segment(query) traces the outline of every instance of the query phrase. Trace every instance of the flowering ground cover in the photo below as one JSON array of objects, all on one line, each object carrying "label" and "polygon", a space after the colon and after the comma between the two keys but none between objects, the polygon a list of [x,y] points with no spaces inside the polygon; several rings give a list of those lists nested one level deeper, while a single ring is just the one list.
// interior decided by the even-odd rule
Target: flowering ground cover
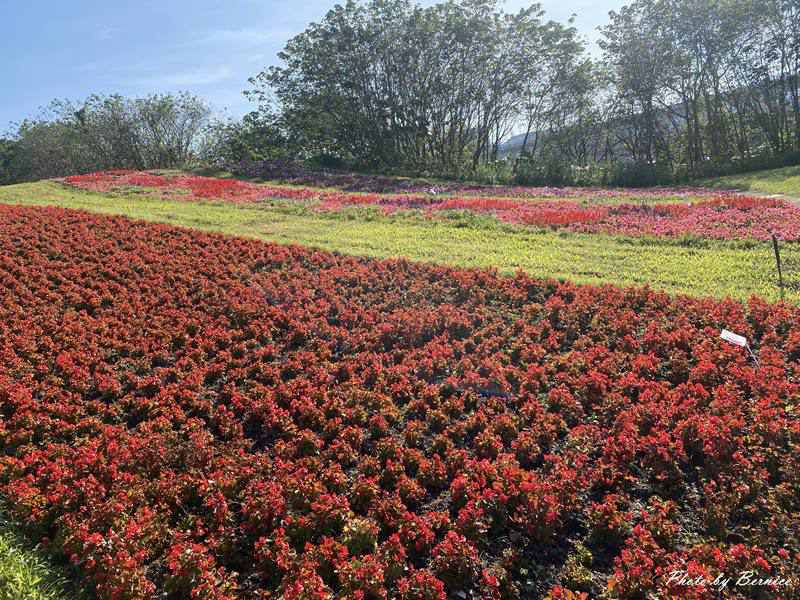
[{"label": "flowering ground cover", "polygon": [[[582,191],[584,198],[577,197],[578,189],[563,189],[563,199],[549,200],[503,197],[420,194],[390,195],[323,191],[310,188],[295,188],[260,185],[237,180],[181,175],[162,176],[149,173],[123,171],[92,174],[65,178],[65,183],[76,188],[99,192],[142,190],[160,198],[191,201],[204,200],[219,200],[237,203],[255,203],[275,199],[284,199],[312,203],[316,210],[335,211],[356,206],[375,207],[386,213],[407,210],[418,210],[429,216],[461,210],[494,216],[502,222],[548,228],[639,237],[643,236],[674,237],[693,236],[714,239],[750,239],[767,240],[774,234],[784,241],[800,241],[800,208],[788,200],[743,197],[730,194],[714,197],[690,197],[691,203],[660,202],[666,198],[658,192],[647,198],[639,198],[631,192],[613,191]],[[547,189],[532,192],[547,194]]]},{"label": "flowering ground cover", "polygon": [[206,177],[180,174],[164,175],[150,172],[132,171],[108,171],[63,178],[64,183],[75,188],[104,193],[140,191],[157,198],[192,201],[205,200],[219,200],[236,203],[252,203],[271,198],[286,198],[300,200],[312,199],[318,195],[317,191],[288,188],[275,188],[232,179]]},{"label": "flowering ground cover", "polygon": [[[648,284],[657,289],[700,296],[732,297],[745,300],[754,294],[773,301],[782,298],[771,243],[748,240],[727,241],[692,238],[610,236],[602,233],[578,233],[555,229],[505,225],[493,217],[462,210],[444,211],[435,220],[418,211],[396,211],[386,214],[374,208],[345,207],[340,210],[320,211],[305,203],[275,200],[244,204],[228,202],[190,202],[151,197],[130,191],[107,194],[79,190],[52,181],[0,187],[0,203],[34,206],[52,205],[160,222],[284,243],[292,243],[353,255],[379,257],[405,257],[411,260],[465,267],[495,268],[509,275],[520,269],[536,276],[570,280],[577,283],[631,285]],[[781,254],[785,287],[783,295],[788,301],[800,302],[800,244],[781,243]]]},{"label": "flowering ground cover", "polygon": [[800,208],[787,200],[728,196],[683,204],[670,203],[650,205],[645,204],[587,205],[574,201],[530,201],[504,198],[462,197],[429,198],[409,196],[404,197],[348,196],[322,196],[318,207],[323,210],[338,210],[350,206],[378,206],[387,211],[410,209],[420,209],[429,213],[460,210],[493,215],[503,222],[578,232],[605,233],[612,235],[670,237],[694,236],[703,238],[727,240],[748,239],[769,240],[772,234],[785,241],[800,241]]},{"label": "flowering ground cover", "polygon": [[[273,182],[281,185],[219,177],[186,174],[175,172],[150,172],[117,170],[69,177],[63,179],[67,184],[82,189],[105,192],[140,188],[152,192],[158,191],[162,197],[172,194],[191,200],[214,198],[242,202],[256,202],[264,198],[275,197],[278,193],[295,192],[286,198],[305,199],[324,197],[344,202],[348,199],[373,198],[372,203],[384,198],[388,204],[413,201],[430,204],[452,196],[468,198],[479,197],[493,199],[571,199],[582,204],[653,203],[689,203],[704,199],[720,198],[735,195],[731,192],[698,188],[658,188],[638,189],[559,187],[488,186],[465,184],[408,183],[413,180],[380,176],[374,178],[386,185],[338,185],[325,179],[303,178],[275,178]],[[356,179],[367,176],[347,175]]]},{"label": "flowering ground cover", "polygon": [[238,176],[261,180],[282,182],[297,185],[321,188],[332,188],[348,192],[361,192],[387,194],[424,194],[432,192],[439,194],[479,195],[494,197],[555,198],[588,198],[612,201],[617,198],[639,198],[643,200],[693,198],[715,195],[712,191],[698,187],[668,188],[652,188],[635,190],[571,187],[542,187],[474,184],[470,183],[395,177],[383,175],[369,175],[332,170],[310,169],[294,161],[280,160],[244,161],[228,165],[227,169]]},{"label": "flowering ground cover", "polygon": [[584,205],[603,203],[609,204],[626,203],[649,204],[656,203],[691,203],[702,199],[723,198],[734,194],[723,191],[713,191],[701,188],[656,188],[635,190],[567,187],[520,187],[453,184],[448,186],[422,185],[406,186],[403,179],[380,177],[398,184],[393,188],[387,185],[377,188],[390,191],[374,191],[371,186],[329,186],[325,180],[275,179],[280,185],[257,183],[224,177],[213,177],[174,172],[155,172],[117,170],[67,177],[61,180],[72,187],[99,192],[127,191],[140,190],[159,197],[190,200],[215,199],[241,203],[257,202],[269,198],[285,198],[299,200],[323,199],[342,204],[381,204],[388,208],[405,208],[409,206],[432,207],[447,199],[460,199],[464,202],[472,201],[477,197],[490,200],[512,202],[509,206],[518,206],[513,200],[570,199]]},{"label": "flowering ground cover", "polygon": [[[713,579],[720,573],[737,580],[746,571],[765,584],[726,587],[722,597],[792,598],[799,592],[800,386],[800,308],[790,305],[673,297],[644,288],[590,287],[490,272],[363,259],[67,210],[0,205],[0,447],[0,488],[14,514],[69,557],[104,598],[434,598],[646,597],[715,598],[716,590],[670,577],[673,571]],[[742,349],[718,339],[723,326],[748,337],[760,361],[757,368]]]}]

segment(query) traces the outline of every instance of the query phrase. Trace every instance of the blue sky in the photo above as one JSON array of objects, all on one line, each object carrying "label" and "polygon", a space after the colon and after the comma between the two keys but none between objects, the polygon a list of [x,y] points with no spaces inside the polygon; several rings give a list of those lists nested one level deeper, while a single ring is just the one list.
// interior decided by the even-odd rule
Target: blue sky
[{"label": "blue sky", "polygon": [[[0,103],[0,132],[5,131],[9,123],[33,115],[53,98],[81,99],[94,92],[141,96],[150,92],[189,90],[209,100],[215,110],[237,116],[247,111],[250,105],[241,93],[247,86],[246,79],[277,60],[276,55],[289,37],[303,30],[309,21],[319,20],[336,0],[153,0],[123,1],[75,0],[68,2],[49,0],[0,0],[0,81],[4,82]],[[590,41],[596,39],[596,26],[606,23],[608,10],[619,10],[624,0],[542,0],[548,18],[565,22],[573,12],[577,15],[576,26]],[[506,0],[505,10],[514,11],[530,3],[523,0]]]}]

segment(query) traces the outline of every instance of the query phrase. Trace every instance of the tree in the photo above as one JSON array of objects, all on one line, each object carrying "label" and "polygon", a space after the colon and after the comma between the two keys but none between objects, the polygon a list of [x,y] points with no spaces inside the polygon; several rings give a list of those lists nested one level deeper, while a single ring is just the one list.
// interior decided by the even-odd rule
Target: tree
[{"label": "tree", "polygon": [[741,154],[750,154],[752,141],[758,146],[766,145],[773,154],[800,149],[800,82],[797,77],[800,70],[800,3],[789,0],[766,0],[748,6],[749,10],[741,16],[745,33],[737,44],[737,51],[733,57],[728,84],[733,92],[729,100],[730,109],[737,117],[737,138]]},{"label": "tree", "polygon": [[520,98],[519,112],[525,128],[519,156],[535,156],[542,137],[542,133],[551,128],[550,124],[555,114],[570,98],[575,90],[577,79],[584,75],[590,62],[584,56],[585,48],[574,27],[567,27],[551,21],[531,32],[533,35],[521,36],[522,41],[519,45],[519,60],[522,66],[522,88]]},{"label": "tree", "polygon": [[790,130],[798,121],[790,108],[797,81],[797,59],[798,5],[795,0],[636,0],[617,13],[611,13],[611,23],[602,29],[606,64],[613,78],[617,110],[608,125],[633,161],[644,164],[656,163],[685,166],[689,174],[701,175],[709,165],[729,164],[763,150],[760,136],[767,140],[772,152],[779,153],[791,149]]},{"label": "tree", "polygon": [[19,124],[14,138],[16,179],[40,179],[115,168],[132,169],[170,168],[184,165],[190,160],[199,134],[209,117],[210,110],[201,99],[186,93],[175,95],[153,95],[142,98],[128,99],[118,96],[91,96],[81,103],[55,100],[34,119],[28,119]]},{"label": "tree", "polygon": [[287,137],[298,142],[303,155],[332,154],[363,167],[392,167],[457,175],[475,170],[480,164],[496,160],[500,143],[513,129],[524,114],[533,128],[539,118],[536,105],[544,95],[549,103],[560,78],[566,76],[584,50],[574,30],[541,21],[542,12],[537,4],[510,16],[499,9],[497,0],[453,0],[425,8],[413,4],[408,0],[372,0],[364,4],[351,0],[332,9],[320,23],[312,23],[304,32],[290,40],[280,56],[284,65],[268,69],[251,79],[251,96],[260,102],[274,92]]},{"label": "tree", "polygon": [[0,138],[0,186],[16,182],[18,177],[16,172],[17,166],[18,146],[16,141],[11,139]]},{"label": "tree", "polygon": [[214,121],[207,126],[203,134],[200,156],[204,162],[222,168],[238,162],[289,158],[291,154],[291,146],[283,133],[277,116],[263,111],[255,111],[247,114],[240,120]]},{"label": "tree", "polygon": [[191,158],[194,143],[210,117],[210,110],[204,101],[188,93],[181,93],[177,95],[168,94],[148,96],[131,101],[129,109],[131,113],[130,123],[133,133],[133,138],[141,156],[144,168],[167,168],[186,164]]},{"label": "tree", "polygon": [[666,147],[663,124],[659,119],[658,108],[659,99],[665,95],[667,71],[664,67],[672,61],[673,50],[662,19],[663,3],[658,0],[637,0],[630,5],[610,14],[610,23],[601,29],[603,37],[599,43],[604,52],[606,64],[616,90],[616,109],[613,117],[616,136],[634,162],[644,164],[653,164]]}]

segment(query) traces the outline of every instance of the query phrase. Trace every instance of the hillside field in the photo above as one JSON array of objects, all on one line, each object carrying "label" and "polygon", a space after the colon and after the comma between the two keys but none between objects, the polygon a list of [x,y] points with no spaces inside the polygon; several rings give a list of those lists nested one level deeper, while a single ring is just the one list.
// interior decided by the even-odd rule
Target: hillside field
[{"label": "hillside field", "polygon": [[[10,572],[32,599],[73,599],[70,576],[101,599],[464,600],[480,599],[793,598],[800,590],[800,413],[799,209],[792,202],[697,189],[643,191],[499,188],[375,192],[202,177],[186,173],[117,171],[0,188],[0,497],[12,527],[0,531],[0,581]],[[682,571],[707,580],[748,577],[744,584],[719,589],[673,576]],[[786,289],[780,303],[771,235],[779,236]],[[754,355],[719,338],[724,328],[746,337]]]},{"label": "hillside field", "polygon": [[774,195],[781,195],[800,202],[800,165],[782,168],[759,171],[738,175],[734,175],[708,179],[701,182],[703,186],[724,190],[735,190],[753,194]]},{"label": "hillside field", "polygon": [[[800,213],[796,207],[734,210],[718,207],[691,209],[686,206],[720,199],[703,191],[621,192],[615,196],[593,196],[577,190],[577,197],[519,198],[493,198],[499,205],[479,206],[482,196],[463,196],[454,208],[432,211],[422,203],[408,205],[409,195],[343,193],[336,190],[271,184],[253,201],[223,199],[224,192],[200,191],[203,195],[193,198],[184,191],[176,194],[153,194],[145,186],[125,185],[106,192],[69,186],[55,181],[0,187],[0,202],[24,205],[52,205],[112,214],[283,243],[293,243],[349,254],[382,258],[402,256],[414,260],[464,267],[494,268],[509,275],[521,270],[536,276],[592,284],[646,285],[672,293],[745,299],[753,295],[776,301],[781,297],[772,243],[766,238],[770,222],[759,223],[755,215],[770,211],[773,225],[783,228],[781,250],[786,300],[800,300],[800,245],[794,241],[800,230]],[[622,213],[607,228],[589,221],[607,206],[613,213],[620,204],[631,206],[637,221]],[[676,218],[652,216],[647,207],[652,206],[687,212]],[[384,199],[402,199],[407,205],[387,206]],[[453,193],[432,197],[440,200],[452,197]],[[553,194],[551,188],[531,192]],[[723,200],[737,201],[737,196],[723,196]],[[727,225],[723,216],[734,214]],[[526,193],[515,189],[504,193]],[[325,193],[333,199],[320,200]]]}]

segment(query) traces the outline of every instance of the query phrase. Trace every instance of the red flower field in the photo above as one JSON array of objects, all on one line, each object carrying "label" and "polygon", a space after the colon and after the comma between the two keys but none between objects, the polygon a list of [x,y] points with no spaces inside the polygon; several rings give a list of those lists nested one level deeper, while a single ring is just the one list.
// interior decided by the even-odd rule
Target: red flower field
[{"label": "red flower field", "polygon": [[[681,190],[668,190],[642,191],[565,189],[558,199],[541,200],[540,197],[556,197],[559,188],[539,188],[543,196],[530,198],[469,195],[369,194],[261,185],[236,180],[182,175],[163,176],[144,172],[114,171],[69,177],[63,180],[68,186],[99,192],[140,190],[157,197],[185,201],[220,200],[243,205],[277,199],[314,202],[315,210],[336,211],[351,207],[375,207],[387,213],[415,209],[432,216],[443,211],[459,210],[492,215],[503,222],[572,231],[631,236],[681,237],[688,236],[727,240],[748,239],[768,240],[774,234],[784,241],[800,241],[800,207],[781,199],[743,197],[728,193],[693,191],[691,196],[701,200],[691,203],[657,202],[663,198],[686,194]],[[647,198],[656,204],[634,203],[640,198]],[[517,194],[523,188],[512,188]]]},{"label": "red flower field", "polygon": [[[669,574],[686,571],[692,579],[750,575],[773,584],[725,588],[725,597],[797,598],[800,573],[800,307],[676,297],[640,288],[592,287],[393,261],[361,259],[53,208],[0,207],[0,490],[14,514],[55,550],[64,553],[97,588],[100,597],[117,600],[160,598],[411,599],[647,597],[716,598],[715,588],[684,583]],[[718,339],[723,327],[748,337],[761,362],[758,369],[742,349]]]},{"label": "red flower field", "polygon": [[302,200],[314,198],[319,194],[315,191],[295,188],[262,186],[238,180],[186,175],[162,175],[145,172],[120,170],[72,176],[63,179],[64,183],[75,188],[99,192],[129,191],[139,189],[158,197],[176,200],[194,201],[215,199],[236,203],[251,203],[273,198],[282,198]]}]

